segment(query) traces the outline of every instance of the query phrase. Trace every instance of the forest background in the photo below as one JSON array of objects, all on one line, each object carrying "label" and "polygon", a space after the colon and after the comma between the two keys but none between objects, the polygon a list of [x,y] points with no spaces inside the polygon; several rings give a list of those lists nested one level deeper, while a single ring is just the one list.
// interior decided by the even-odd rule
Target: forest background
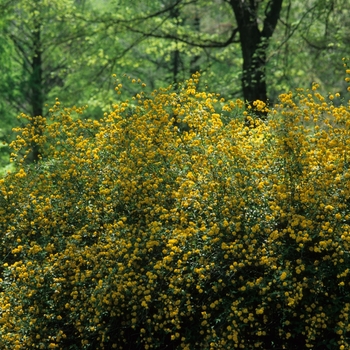
[{"label": "forest background", "polygon": [[[298,87],[307,88],[314,82],[320,83],[324,92],[336,90],[342,93],[346,88],[343,76],[342,58],[350,55],[350,38],[348,34],[350,23],[349,9],[346,0],[272,1],[187,0],[107,1],[79,0],[1,0],[0,5],[0,167],[4,173],[9,166],[9,144],[13,138],[12,128],[20,123],[16,117],[21,113],[46,116],[50,107],[58,96],[64,106],[90,106],[84,113],[84,118],[98,119],[111,108],[112,103],[135,95],[140,87],[134,84],[128,84],[128,78],[139,79],[147,85],[147,91],[177,83],[189,78],[196,70],[201,72],[201,85],[227,99],[243,98],[247,101],[255,99],[268,100],[270,105],[276,102],[279,94]],[[123,96],[117,96],[113,88],[114,81],[112,73],[124,84]]]}]

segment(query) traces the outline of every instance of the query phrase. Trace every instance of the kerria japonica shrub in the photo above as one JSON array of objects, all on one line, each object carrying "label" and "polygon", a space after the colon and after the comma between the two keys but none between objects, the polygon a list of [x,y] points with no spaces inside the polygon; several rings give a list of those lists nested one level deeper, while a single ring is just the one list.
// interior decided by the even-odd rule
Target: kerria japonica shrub
[{"label": "kerria japonica shrub", "polygon": [[[0,349],[188,349],[349,349],[350,272],[350,105],[338,94],[322,96],[315,85],[308,91],[282,94],[278,105],[270,108],[268,121],[260,122],[254,116],[254,107],[258,112],[268,107],[258,100],[247,110],[241,100],[224,102],[218,95],[198,90],[199,75],[193,75],[177,93],[171,88],[154,91],[148,98],[143,92],[132,100],[118,103],[98,121],[83,119],[79,108],[65,109],[57,100],[48,118],[23,116],[30,122],[18,132],[12,156],[17,169],[0,180],[1,281],[0,286]],[[35,144],[40,151],[40,160],[32,165],[25,161]]]}]

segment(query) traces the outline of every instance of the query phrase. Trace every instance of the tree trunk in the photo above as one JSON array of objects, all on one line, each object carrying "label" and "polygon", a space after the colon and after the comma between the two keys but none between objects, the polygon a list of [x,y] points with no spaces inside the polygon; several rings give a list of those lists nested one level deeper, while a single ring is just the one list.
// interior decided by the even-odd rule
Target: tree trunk
[{"label": "tree trunk", "polygon": [[[197,55],[193,56],[190,62],[190,72],[191,76],[196,73],[200,71],[199,61],[200,57],[200,55]],[[196,14],[194,20],[193,26],[195,31],[199,33],[200,31],[200,18],[198,14]]]},{"label": "tree trunk", "polygon": [[[173,79],[172,83],[177,84],[178,82],[178,76],[180,68],[181,62],[180,52],[177,47],[177,41],[175,41],[176,47],[174,51],[172,53],[172,71]],[[176,26],[179,26],[179,17],[180,13],[178,8],[175,8],[170,11],[170,17],[176,20]]]},{"label": "tree trunk", "polygon": [[261,1],[255,0],[230,0],[230,4],[234,12],[237,23],[240,36],[240,41],[243,59],[242,88],[245,101],[249,104],[256,100],[261,100],[267,103],[266,66],[266,52],[268,48],[270,38],[275,30],[280,14],[283,0],[269,0],[265,9],[265,16],[262,30],[259,29],[258,20],[258,8]]},{"label": "tree trunk", "polygon": [[[36,135],[41,136],[42,132],[38,123],[36,123],[36,117],[43,117],[43,111],[44,99],[43,90],[42,67],[42,59],[41,38],[40,19],[38,18],[35,23],[33,35],[33,45],[34,49],[32,59],[32,71],[30,81],[30,101],[32,108],[32,122],[35,123],[34,126]],[[35,162],[40,159],[40,149],[39,144],[33,141],[32,144],[32,153],[30,157],[30,161]]]}]

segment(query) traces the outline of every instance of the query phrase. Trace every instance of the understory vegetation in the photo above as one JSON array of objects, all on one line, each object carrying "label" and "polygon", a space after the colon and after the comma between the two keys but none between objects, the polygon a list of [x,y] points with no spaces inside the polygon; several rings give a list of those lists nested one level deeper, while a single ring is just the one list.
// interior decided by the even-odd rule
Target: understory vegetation
[{"label": "understory vegetation", "polygon": [[[176,90],[171,87],[147,93],[141,92],[130,100],[113,104],[113,110],[97,120],[84,119],[84,108],[64,108],[56,101],[47,118],[22,115],[27,125],[17,129],[17,139],[12,143],[14,170],[0,180],[1,281],[0,286],[0,349],[214,349],[349,349],[350,275],[350,107],[346,97],[339,94],[320,95],[317,83],[308,91],[299,90],[280,95],[278,104],[271,107],[258,100],[248,109],[242,100],[226,101],[217,94],[198,89],[199,74],[195,74]],[[36,151],[40,162],[27,162]],[[269,115],[264,122],[255,116],[262,113]],[[140,82],[134,81],[142,92],[148,89]],[[116,91],[123,90],[122,83],[116,80]]]}]

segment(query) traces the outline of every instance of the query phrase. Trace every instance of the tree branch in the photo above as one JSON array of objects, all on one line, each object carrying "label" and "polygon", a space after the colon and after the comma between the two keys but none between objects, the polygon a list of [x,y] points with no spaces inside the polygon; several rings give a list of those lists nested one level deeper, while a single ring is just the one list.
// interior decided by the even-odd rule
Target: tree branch
[{"label": "tree branch", "polygon": [[[177,0],[175,3],[170,6],[156,12],[149,14],[150,15],[141,16],[129,19],[124,19],[118,18],[118,23],[125,24],[129,23],[142,22],[146,21],[153,18],[158,17],[168,12],[170,12],[174,9],[180,4],[182,8],[183,7],[187,5],[193,4],[198,2],[198,0],[192,0],[185,2],[182,1],[184,0]],[[76,14],[75,17],[81,20],[86,22],[97,23],[102,23],[107,24],[105,23],[109,20],[106,20],[105,13],[102,18],[87,19],[85,16]],[[115,25],[115,18],[110,18],[108,23],[107,26]]]},{"label": "tree branch", "polygon": [[200,43],[190,40],[190,38],[180,37],[175,35],[169,34],[155,34],[154,32],[155,30],[152,32],[145,33],[142,31],[132,27],[126,26],[127,29],[135,33],[142,34],[148,37],[163,39],[177,40],[184,43],[194,47],[207,48],[214,48],[225,47],[229,45],[234,42],[238,42],[238,40],[234,41],[235,37],[238,32],[238,28],[233,29],[231,34],[229,38],[224,42],[218,42],[207,39],[202,39]]},{"label": "tree branch", "polygon": [[20,42],[17,37],[11,34],[9,34],[9,38],[13,41],[14,44],[16,49],[20,55],[21,55],[25,62],[26,62],[27,66],[31,66],[31,62],[29,58],[27,53],[24,48]]},{"label": "tree branch", "polygon": [[329,47],[326,45],[322,45],[320,46],[309,41],[306,37],[302,35],[303,40],[311,47],[318,50],[325,50]]},{"label": "tree branch", "polygon": [[[293,27],[288,35],[282,42],[278,47],[276,51],[279,51],[284,44],[293,36],[295,32],[299,27],[303,21],[306,16],[317,6],[315,4],[314,6],[304,13],[297,24]],[[280,19],[280,22],[287,27],[290,26],[288,25],[290,24],[286,23]],[[273,55],[270,56],[270,57],[271,58]],[[269,58],[268,59],[269,61]]]},{"label": "tree branch", "polygon": [[272,35],[276,27],[278,20],[279,19],[283,0],[270,0],[265,9],[265,18],[263,24],[262,36],[266,38],[270,38]]}]

